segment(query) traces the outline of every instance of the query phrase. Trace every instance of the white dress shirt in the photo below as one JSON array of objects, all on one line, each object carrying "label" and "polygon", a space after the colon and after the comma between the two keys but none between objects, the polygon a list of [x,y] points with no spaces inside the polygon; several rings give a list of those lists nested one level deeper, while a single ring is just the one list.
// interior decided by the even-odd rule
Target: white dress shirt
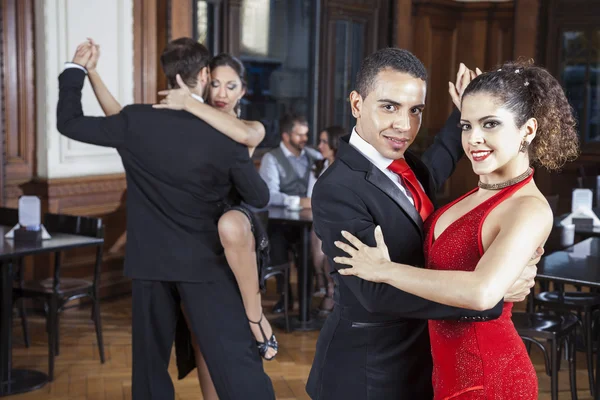
[{"label": "white dress shirt", "polygon": [[364,156],[394,182],[394,183],[414,206],[414,200],[410,194],[402,183],[400,176],[388,169],[389,165],[394,161],[385,157],[359,135],[354,126],[349,142],[351,146],[352,146]]},{"label": "white dress shirt", "polygon": [[[270,198],[269,205],[278,206],[286,206],[296,203],[300,200],[300,196],[288,195],[280,191],[280,177],[285,175],[285,169],[280,165],[275,156],[270,153],[266,153],[262,158],[259,170],[259,174],[267,185],[270,191]],[[306,147],[302,150],[299,156],[294,155],[281,141],[280,148],[287,159],[291,164],[297,174],[301,177],[305,176],[307,169],[311,168],[310,161],[306,153],[309,151],[313,159],[322,159],[321,153],[313,149]]]},{"label": "white dress shirt", "polygon": [[191,96],[195,99],[202,103],[204,103],[204,99],[200,96],[194,93],[191,93]]},{"label": "white dress shirt", "polygon": [[[312,169],[310,173],[309,177],[307,193],[307,197],[311,199],[313,191],[315,185],[318,178],[318,177],[315,177],[314,168]],[[325,172],[329,165],[329,160],[325,159],[327,160],[324,160],[323,170],[320,172],[319,177]]]},{"label": "white dress shirt", "polygon": [[80,65],[76,63],[70,62],[66,62],[65,65],[64,69],[73,68],[77,68],[82,70],[87,74],[88,71],[87,70],[85,67]]}]

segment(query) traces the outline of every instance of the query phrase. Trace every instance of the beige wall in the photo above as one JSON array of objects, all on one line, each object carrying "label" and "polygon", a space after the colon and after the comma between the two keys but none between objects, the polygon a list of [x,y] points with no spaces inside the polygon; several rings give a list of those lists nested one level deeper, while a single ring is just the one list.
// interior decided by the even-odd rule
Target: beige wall
[{"label": "beige wall", "polygon": [[[120,158],[114,149],[85,144],[64,137],[56,130],[56,106],[58,98],[58,89],[57,78],[64,68],[64,63],[72,59],[74,51],[79,43],[91,37],[101,44],[101,57],[97,68],[107,86],[121,104],[125,105],[133,103],[134,76],[133,71],[133,0],[35,0],[35,38],[37,107],[37,176],[44,178],[60,178],[119,173],[124,172]],[[83,90],[82,103],[84,114],[94,116],[104,115],[95,97],[87,79]]]}]

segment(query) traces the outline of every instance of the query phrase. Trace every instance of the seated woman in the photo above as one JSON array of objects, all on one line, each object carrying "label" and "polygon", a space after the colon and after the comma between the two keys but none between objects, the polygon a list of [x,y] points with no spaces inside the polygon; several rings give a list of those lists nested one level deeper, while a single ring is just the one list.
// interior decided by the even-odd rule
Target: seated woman
[{"label": "seated woman", "polygon": [[[218,223],[219,236],[229,265],[237,281],[247,316],[261,356],[267,360],[272,360],[277,354],[278,344],[270,325],[263,315],[259,285],[260,269],[268,258],[268,239],[260,223],[249,209],[239,204],[239,199],[236,193],[231,193],[230,203]],[[209,105],[205,104],[199,99],[194,98],[182,80],[178,79],[179,88],[160,92],[159,95],[167,96],[154,108],[165,108],[187,111],[206,122],[232,139],[247,146],[251,156],[265,135],[264,125],[257,121],[247,121],[239,119],[240,101],[245,93],[246,84],[244,80],[245,71],[242,63],[237,59],[227,54],[220,54],[212,59],[210,64],[211,80],[207,88]],[[93,47],[93,54],[86,66],[92,87],[104,111],[108,116],[117,113],[121,110],[121,106],[107,89],[96,70],[96,66],[99,56],[99,46],[89,39]],[[191,343],[194,349],[199,378],[204,398],[216,398],[216,393],[199,348],[191,335]],[[193,367],[194,360],[186,360],[182,362],[178,359],[180,370],[180,377],[185,376]],[[184,340],[190,333],[179,330],[177,337],[177,346],[185,346]],[[124,244],[124,237],[119,241]]]},{"label": "seated woman", "polygon": [[[311,242],[313,261],[317,282],[318,294],[322,293],[325,295],[319,307],[319,314],[324,316],[332,311],[334,304],[333,298],[334,284],[333,280],[330,275],[331,269],[329,263],[324,254],[321,248],[321,241],[312,229],[311,234]],[[319,136],[319,141],[318,148],[324,159],[316,161],[312,172],[309,177],[307,193],[307,197],[312,197],[312,191],[317,180],[334,161],[338,147],[339,139],[348,133],[342,126],[331,126],[323,130]]]},{"label": "seated woman", "polygon": [[[336,257],[334,262],[353,266],[337,271],[343,275],[353,275],[369,281],[386,283],[406,292],[440,303],[469,309],[484,310],[498,303],[521,274],[535,249],[545,243],[553,225],[553,215],[545,198],[534,182],[532,164],[538,164],[549,170],[557,170],[578,156],[578,135],[572,109],[560,84],[547,70],[527,63],[506,63],[498,70],[482,74],[469,83],[463,94],[461,111],[462,145],[475,173],[480,177],[478,187],[432,214],[426,221],[424,251],[427,269],[390,262],[380,226],[375,229],[376,247],[369,247],[347,232],[342,234],[351,244],[335,242],[350,257]],[[435,399],[537,399],[537,376],[526,349],[511,320],[512,303],[506,302],[500,319],[484,322],[428,321],[434,367],[433,382]]]}]

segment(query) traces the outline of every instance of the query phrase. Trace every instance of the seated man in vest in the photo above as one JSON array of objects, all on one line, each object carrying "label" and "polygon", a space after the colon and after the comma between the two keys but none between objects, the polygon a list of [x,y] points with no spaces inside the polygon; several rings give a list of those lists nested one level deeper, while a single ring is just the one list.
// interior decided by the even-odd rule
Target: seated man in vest
[{"label": "seated man in vest", "polygon": [[[310,198],[306,197],[307,193],[309,176],[312,170],[314,162],[322,158],[319,152],[306,146],[309,130],[307,120],[304,116],[294,115],[284,115],[280,121],[281,142],[279,146],[264,155],[262,159],[259,174],[269,187],[270,195],[269,205],[277,206],[311,208]],[[288,251],[300,240],[301,232],[298,228],[278,226],[269,226],[271,265],[278,265],[288,262]],[[274,312],[283,312],[283,307],[283,295],[273,309]],[[295,262],[297,266],[302,266],[301,251],[296,251],[297,256]],[[281,293],[283,284],[281,277],[277,275],[278,289]],[[312,274],[309,270],[308,283],[312,282]],[[289,303],[291,308],[293,300],[290,293]]]}]

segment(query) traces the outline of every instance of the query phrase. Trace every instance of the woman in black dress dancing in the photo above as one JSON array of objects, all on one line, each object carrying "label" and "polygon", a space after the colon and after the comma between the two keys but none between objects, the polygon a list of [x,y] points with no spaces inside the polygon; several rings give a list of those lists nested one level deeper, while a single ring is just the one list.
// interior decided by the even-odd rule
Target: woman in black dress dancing
[{"label": "woman in black dress dancing", "polygon": [[[237,281],[247,316],[261,356],[267,360],[272,360],[278,352],[278,345],[271,326],[263,315],[259,285],[260,267],[268,262],[268,240],[264,229],[252,212],[241,204],[236,193],[232,192],[218,223],[219,236],[229,265]],[[244,79],[245,71],[243,64],[235,57],[223,53],[214,57],[209,65],[211,75],[207,91],[208,97],[208,105],[198,98],[194,98],[184,82],[177,76],[179,88],[159,92],[164,98],[154,107],[188,111],[234,140],[248,146],[250,157],[265,135],[265,127],[259,121],[246,121],[239,118],[240,99],[245,95],[246,84]],[[182,318],[179,323],[176,337],[177,359],[180,379],[185,376],[197,365],[200,384],[204,399],[217,399],[216,391],[199,348],[186,326],[186,318]],[[99,56],[99,47],[92,39],[88,39],[92,49],[92,56],[86,67],[91,85],[102,108],[107,115],[117,114],[122,108],[106,87],[97,72],[96,67]]]}]

